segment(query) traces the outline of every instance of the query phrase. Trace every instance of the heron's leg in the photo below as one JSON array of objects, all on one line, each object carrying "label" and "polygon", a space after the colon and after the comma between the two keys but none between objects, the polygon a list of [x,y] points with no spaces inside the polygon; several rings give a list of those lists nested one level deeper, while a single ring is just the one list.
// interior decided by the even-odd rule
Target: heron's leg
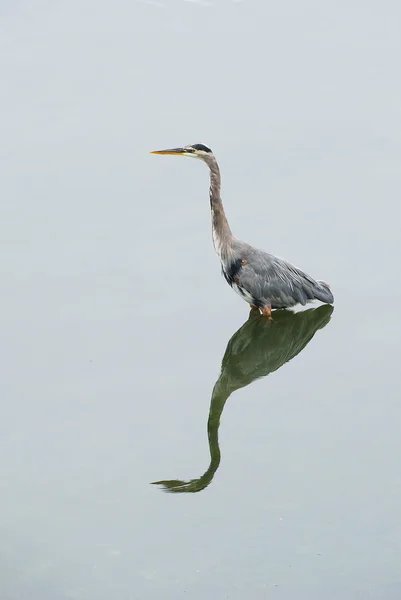
[{"label": "heron's leg", "polygon": [[261,309],[262,313],[263,316],[270,320],[272,320],[272,310],[271,305],[267,305],[269,306],[266,306]]},{"label": "heron's leg", "polygon": [[259,308],[257,306],[250,304],[250,308],[253,310],[259,310]]}]

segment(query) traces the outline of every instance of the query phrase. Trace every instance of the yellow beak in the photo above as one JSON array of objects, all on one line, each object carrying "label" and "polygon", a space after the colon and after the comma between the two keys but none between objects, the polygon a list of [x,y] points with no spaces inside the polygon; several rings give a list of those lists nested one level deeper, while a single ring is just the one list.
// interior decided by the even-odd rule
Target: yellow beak
[{"label": "yellow beak", "polygon": [[184,148],[173,148],[175,149],[170,149],[154,151],[150,152],[153,154],[170,155],[185,155],[185,153],[186,153]]}]

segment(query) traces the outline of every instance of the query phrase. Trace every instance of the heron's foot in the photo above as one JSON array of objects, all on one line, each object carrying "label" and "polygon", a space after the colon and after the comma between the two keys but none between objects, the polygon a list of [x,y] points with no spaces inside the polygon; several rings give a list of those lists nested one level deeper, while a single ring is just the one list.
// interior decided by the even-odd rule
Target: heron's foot
[{"label": "heron's foot", "polygon": [[250,303],[250,308],[253,310],[258,310],[259,312],[259,308],[258,307],[251,304]]},{"label": "heron's foot", "polygon": [[262,315],[268,319],[268,320],[272,320],[272,310],[271,306],[266,306],[261,309]]}]

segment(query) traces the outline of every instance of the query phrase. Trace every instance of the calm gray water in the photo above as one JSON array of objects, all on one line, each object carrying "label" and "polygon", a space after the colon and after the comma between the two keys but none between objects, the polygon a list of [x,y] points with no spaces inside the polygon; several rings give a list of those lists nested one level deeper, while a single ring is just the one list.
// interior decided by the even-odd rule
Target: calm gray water
[{"label": "calm gray water", "polygon": [[[1,0],[0,5],[1,144],[0,257],[1,280],[0,527],[0,600],[143,600],[166,599],[395,600],[401,597],[400,277],[399,273],[401,172],[400,4],[395,1],[240,1],[130,0]],[[287,259],[332,284],[336,306],[296,315],[279,314],[268,328],[223,281],[211,241],[207,168],[198,162],[150,155],[150,150],[198,142],[211,146],[221,163],[225,208],[236,236]]]}]

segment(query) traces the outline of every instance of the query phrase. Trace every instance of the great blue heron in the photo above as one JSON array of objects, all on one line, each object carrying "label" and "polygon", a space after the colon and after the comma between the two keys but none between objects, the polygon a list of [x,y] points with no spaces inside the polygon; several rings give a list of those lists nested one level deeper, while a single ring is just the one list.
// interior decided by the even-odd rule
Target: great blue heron
[{"label": "great blue heron", "polygon": [[259,309],[264,316],[270,319],[272,309],[293,307],[297,304],[304,305],[308,302],[315,300],[330,304],[334,302],[333,295],[328,284],[322,281],[317,281],[296,267],[285,261],[237,239],[232,233],[225,214],[220,194],[221,184],[220,171],[215,156],[209,148],[202,144],[196,144],[178,148],[155,151],[151,154],[159,154],[179,156],[186,156],[200,159],[207,164],[210,170],[210,188],[209,192],[212,217],[212,229],[214,246],[221,262],[223,275],[231,287],[253,308]]}]

